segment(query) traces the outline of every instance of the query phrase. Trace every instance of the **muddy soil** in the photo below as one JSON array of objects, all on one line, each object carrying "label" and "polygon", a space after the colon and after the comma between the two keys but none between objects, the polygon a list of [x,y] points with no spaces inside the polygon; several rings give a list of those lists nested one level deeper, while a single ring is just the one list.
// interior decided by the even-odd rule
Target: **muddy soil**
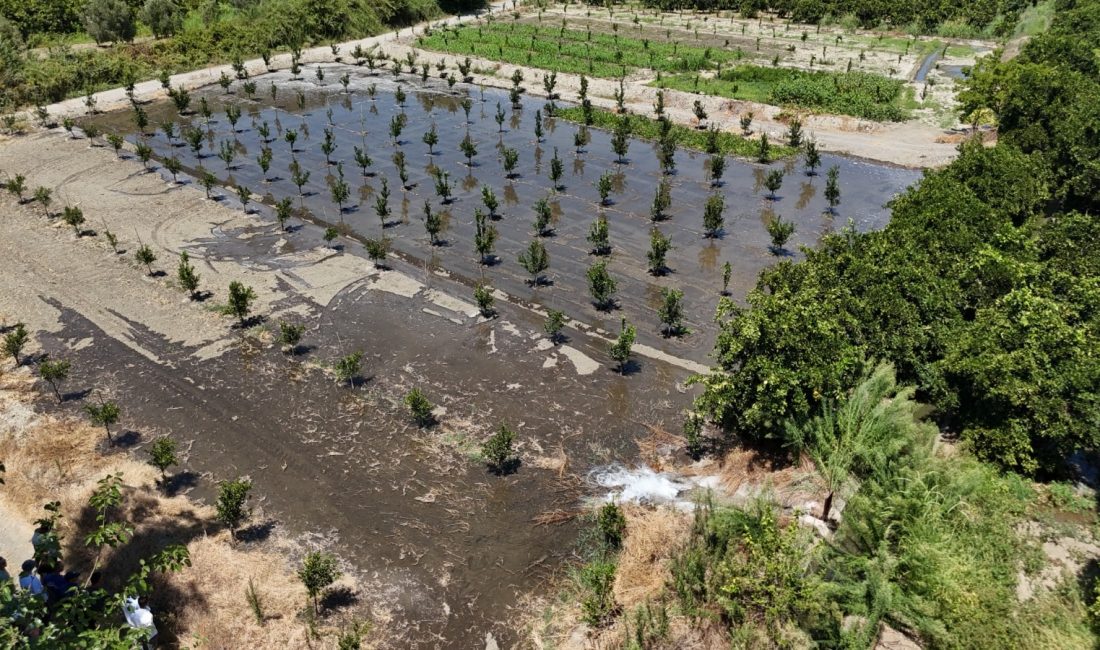
[{"label": "muddy soil", "polygon": [[[546,370],[542,354],[531,354],[532,340],[495,329],[494,322],[466,329],[410,309],[401,297],[370,295],[363,289],[342,295],[319,320],[310,351],[295,358],[246,345],[215,360],[198,361],[137,331],[144,344],[172,362],[172,368],[139,356],[76,313],[62,308],[63,330],[44,338],[44,350],[74,362],[70,387],[116,396],[126,407],[125,445],[139,446],[168,433],[188,450],[187,470],[201,473],[194,496],[214,500],[216,480],[247,474],[256,484],[262,516],[243,535],[262,537],[276,520],[291,532],[329,544],[356,568],[364,591],[358,596],[392,619],[386,630],[394,647],[474,647],[489,631],[504,644],[515,640],[509,612],[518,596],[535,588],[569,557],[577,525],[538,526],[532,519],[547,511],[576,509],[584,488],[578,478],[590,466],[633,455],[631,441],[650,422],[670,425],[688,397],[674,390],[675,378],[646,366],[647,382],[603,371],[583,379],[566,366]],[[464,454],[500,422],[519,430],[523,464],[511,476],[494,476]],[[437,430],[418,431],[393,402],[415,384],[447,409]],[[364,376],[356,390],[337,385],[308,366],[342,355],[348,348],[367,351]],[[571,464],[565,473],[539,467],[560,454]],[[65,342],[89,338],[95,343],[74,351]],[[80,400],[71,399],[62,408],[79,414]]]},{"label": "muddy soil", "polygon": [[[312,65],[295,81],[285,72],[257,77],[257,102],[209,88],[194,97],[206,97],[215,112],[208,124],[197,115],[179,119],[170,103],[147,105],[151,125],[173,120],[203,129],[206,142],[198,158],[177,136],[171,144],[161,130],[146,139],[159,157],[177,156],[190,173],[206,168],[227,185],[227,202],[235,201],[234,186],[245,185],[269,203],[288,196],[313,220],[347,226],[361,239],[385,236],[404,259],[419,267],[442,268],[469,286],[484,279],[516,299],[543,308],[557,309],[602,331],[617,333],[620,316],[637,325],[641,342],[678,357],[705,364],[714,342],[713,312],[721,289],[721,268],[727,260],[733,268],[730,293],[740,301],[754,284],[759,271],[783,258],[799,258],[799,246],[813,246],[823,234],[852,223],[859,230],[883,227],[889,216],[884,203],[919,177],[918,172],[825,154],[822,167],[839,166],[843,201],[836,214],[827,213],[823,175],[809,176],[795,159],[762,165],[730,158],[720,187],[712,189],[707,173],[708,155],[679,150],[673,177],[671,218],[656,225],[673,242],[666,275],[648,273],[650,208],[655,188],[662,178],[653,142],[632,140],[626,164],[617,164],[608,133],[592,128],[590,144],[577,154],[573,141],[576,124],[549,120],[541,143],[534,136],[535,114],[546,100],[524,96],[521,110],[512,111],[505,91],[459,87],[452,93],[442,81],[375,75],[354,66],[324,65],[325,81],[318,82]],[[589,299],[584,271],[594,260],[585,237],[597,213],[607,214],[614,249],[610,269],[619,284],[617,311],[597,311]],[[543,239],[550,255],[549,284],[534,288],[516,258],[533,237],[534,203],[545,196],[554,210],[554,235]],[[501,204],[494,264],[481,265],[473,247],[474,209],[482,209],[481,188],[491,187]],[[662,338],[657,314],[663,286],[683,290],[688,336]],[[702,227],[703,204],[713,190],[724,196],[726,224],[722,238],[706,239]],[[770,250],[766,224],[777,215],[796,224],[797,232],[778,257]],[[425,201],[445,216],[444,246],[431,246],[423,226]],[[341,212],[328,189],[339,163],[351,188],[351,203]],[[266,182],[256,159],[264,144],[257,128],[267,122],[274,159]],[[455,201],[443,205],[435,192],[434,169],[446,171],[455,185]],[[612,206],[601,207],[595,181],[607,170],[616,175]],[[498,152],[504,146],[521,152],[516,178],[506,180]],[[95,117],[101,128],[134,131],[129,112]],[[374,207],[384,177],[389,185],[391,215],[383,226]],[[769,169],[783,169],[786,179],[774,200],[761,185]],[[293,156],[311,175],[301,198],[288,170]],[[564,165],[563,189],[554,191],[548,173],[555,149]],[[410,189],[404,190],[392,157],[399,150],[406,155]],[[468,132],[479,150],[470,168],[458,145]],[[328,165],[320,148],[326,127],[332,130],[337,147]],[[408,121],[395,146],[388,130],[392,117],[404,113]],[[224,141],[237,151],[230,169],[215,154]],[[373,159],[364,177],[352,155],[358,146]],[[421,137],[434,125],[440,138],[431,157]],[[234,130],[225,116],[224,106],[238,106],[243,114]],[[468,124],[458,102],[467,92],[474,100]],[[290,129],[299,133],[293,154],[282,135]],[[407,95],[405,106],[398,106],[393,93],[399,86]],[[494,121],[498,103],[507,115],[502,128]],[[347,94],[336,80],[345,72],[351,77]],[[268,92],[273,82],[279,90],[273,105]],[[304,108],[298,105],[298,92],[304,94]],[[366,90],[372,84],[376,89],[373,100]]]},{"label": "muddy soil", "polygon": [[[61,407],[45,396],[41,405],[79,415],[87,400],[115,399],[123,406],[120,443],[137,452],[156,435],[172,435],[188,453],[183,472],[199,497],[213,498],[216,481],[247,474],[256,482],[256,517],[245,537],[267,535],[274,519],[290,535],[330,546],[345,558],[363,586],[358,597],[370,603],[390,647],[475,647],[491,632],[506,648],[516,639],[512,608],[520,594],[536,589],[570,554],[577,525],[539,526],[533,519],[541,513],[578,509],[589,467],[636,456],[633,440],[647,432],[646,424],[675,428],[692,395],[681,386],[689,373],[680,366],[642,357],[625,377],[607,367],[605,342],[572,329],[565,344],[554,348],[541,334],[541,316],[502,301],[499,318],[487,322],[471,313],[464,284],[397,260],[390,271],[373,270],[357,250],[338,254],[310,244],[320,242],[321,229],[308,223],[288,233],[202,197],[199,188],[171,185],[140,166],[60,133],[33,135],[0,147],[0,167],[52,188],[60,203],[81,206],[90,221],[82,238],[32,204],[0,198],[5,219],[0,220],[0,310],[6,322],[24,319],[35,332],[43,351],[74,364]],[[266,328],[287,317],[308,327],[300,355],[283,355],[256,326],[242,330],[214,312],[231,278],[256,286]],[[151,244],[160,256],[157,269],[172,268],[174,252],[190,250],[211,298],[193,303],[165,277],[151,277],[128,261],[138,240]],[[502,423],[518,430],[521,465],[513,476],[491,476],[473,456],[479,442]],[[399,399],[416,385],[443,409],[438,426],[422,432],[411,426]],[[366,352],[363,375],[353,388],[335,384],[323,368],[353,349]],[[122,239],[126,254],[115,254],[101,240],[108,224]]]}]

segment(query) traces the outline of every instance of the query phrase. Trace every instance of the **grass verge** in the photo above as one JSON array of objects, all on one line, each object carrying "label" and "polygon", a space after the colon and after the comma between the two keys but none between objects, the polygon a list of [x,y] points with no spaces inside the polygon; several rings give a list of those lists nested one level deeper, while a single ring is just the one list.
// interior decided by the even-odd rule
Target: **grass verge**
[{"label": "grass verge", "polygon": [[[758,142],[730,132],[721,132],[717,134],[718,148],[721,153],[755,159],[760,149]],[[679,125],[673,125],[672,129],[676,136],[678,145],[693,150],[706,151],[708,132]],[[630,115],[633,136],[648,140],[658,140],[659,127],[656,120],[641,115]],[[612,132],[621,116],[611,111],[592,108],[593,127]],[[579,107],[571,107],[557,109],[555,117],[579,124],[584,124],[583,110]],[[796,153],[794,148],[773,143],[770,147],[770,160],[785,158]]]},{"label": "grass verge", "polygon": [[466,26],[436,30],[418,40],[418,47],[426,49],[563,72],[607,78],[616,78],[638,69],[647,69],[670,73],[688,72],[711,68],[718,64],[741,60],[743,54],[737,50],[724,50],[719,48],[683,46],[678,43],[659,40],[639,39],[560,28],[552,28],[516,23],[502,24],[498,22],[486,25]]},{"label": "grass verge", "polygon": [[880,121],[902,121],[908,118],[908,113],[902,106],[905,85],[902,81],[864,72],[848,72],[806,71],[786,68],[743,65],[723,72],[716,78],[704,78],[691,74],[666,77],[652,84],[659,87],[783,106],[790,106],[820,112],[848,115]]}]

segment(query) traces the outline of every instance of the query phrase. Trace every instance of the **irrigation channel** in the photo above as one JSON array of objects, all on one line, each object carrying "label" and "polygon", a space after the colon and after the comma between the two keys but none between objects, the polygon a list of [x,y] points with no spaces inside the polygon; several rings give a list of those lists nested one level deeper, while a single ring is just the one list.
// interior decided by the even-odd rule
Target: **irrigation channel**
[{"label": "irrigation channel", "polygon": [[[762,269],[784,258],[799,258],[799,246],[813,246],[824,233],[852,224],[859,230],[881,228],[889,217],[885,202],[919,178],[920,172],[825,154],[817,176],[806,175],[801,159],[790,158],[765,165],[729,157],[721,186],[711,188],[705,153],[681,149],[677,153],[669,218],[655,225],[649,218],[654,192],[662,176],[653,142],[632,139],[624,165],[617,161],[607,132],[590,128],[591,140],[578,154],[573,139],[578,125],[561,120],[545,120],[543,141],[535,141],[535,112],[544,108],[545,97],[522,96],[520,110],[512,110],[507,91],[458,84],[451,89],[441,79],[375,74],[351,65],[324,64],[324,81],[316,79],[316,65],[305,68],[297,79],[286,70],[254,77],[257,88],[254,101],[246,98],[235,81],[230,93],[215,86],[192,92],[190,113],[181,118],[168,100],[143,107],[150,117],[146,140],[159,160],[175,155],[191,177],[201,168],[218,176],[225,202],[236,202],[234,186],[245,185],[257,196],[249,209],[269,213],[274,201],[292,196],[298,213],[322,224],[341,225],[359,239],[387,237],[395,254],[416,265],[443,269],[470,286],[485,279],[521,302],[560,310],[571,317],[615,334],[622,316],[638,327],[639,340],[678,357],[706,364],[715,337],[713,317],[722,284],[722,265],[731,264],[730,296],[742,300]],[[618,282],[617,309],[603,313],[592,306],[584,270],[595,261],[585,235],[600,212],[608,217],[613,250],[608,270]],[[546,197],[553,212],[552,235],[542,238],[551,259],[545,283],[536,287],[516,259],[534,236],[535,202]],[[499,233],[491,265],[482,264],[474,249],[475,207],[484,211],[482,187],[490,187],[501,205],[494,225]],[[687,335],[662,338],[657,313],[663,286],[683,290]],[[647,272],[651,229],[656,225],[672,242],[665,275],[658,277]],[[720,238],[704,238],[703,205],[713,191],[725,197],[725,228]],[[796,233],[777,257],[770,248],[766,224],[777,216],[796,224]],[[125,111],[94,116],[98,127],[137,140],[132,112]],[[834,165],[840,168],[841,203],[833,215],[826,211],[824,170]],[[424,227],[424,202],[443,216],[442,245],[432,246]],[[340,165],[352,192],[342,211],[332,199],[328,182]],[[435,192],[435,169],[446,172],[454,185],[453,201],[443,204]],[[179,135],[192,126],[204,131],[204,144],[197,157]],[[610,205],[602,206],[595,182],[605,171],[614,174]],[[506,178],[499,153],[502,146],[520,152],[514,178]],[[288,170],[293,158],[311,175],[300,196]],[[769,170],[783,169],[784,183],[773,199],[762,184]],[[384,179],[388,185],[390,216],[380,220],[374,207]],[[565,167],[560,189],[555,190],[548,174],[555,151]],[[256,159],[264,145],[272,149],[273,159],[266,179]],[[478,149],[470,166],[459,145],[468,132]],[[403,186],[392,157],[399,151],[405,154],[408,182]],[[391,120],[401,112],[408,117],[397,141],[390,134]],[[321,148],[326,128],[331,129],[335,146],[328,163]],[[373,160],[363,175],[353,155],[357,146]],[[434,125],[439,139],[431,156],[422,136]],[[235,158],[228,166],[217,155],[223,142],[234,148]],[[176,136],[170,141],[159,127],[164,121],[176,121]],[[243,114],[233,129],[225,113],[232,105]],[[208,121],[197,114],[202,97],[214,112]],[[460,101],[469,95],[473,104],[467,121]],[[495,121],[498,104],[507,115],[502,126]],[[292,150],[284,135],[292,130],[298,134]],[[265,122],[271,134],[266,145],[259,131]],[[398,87],[407,95],[403,106],[394,98]],[[346,72],[350,77],[346,92],[339,79]]]}]

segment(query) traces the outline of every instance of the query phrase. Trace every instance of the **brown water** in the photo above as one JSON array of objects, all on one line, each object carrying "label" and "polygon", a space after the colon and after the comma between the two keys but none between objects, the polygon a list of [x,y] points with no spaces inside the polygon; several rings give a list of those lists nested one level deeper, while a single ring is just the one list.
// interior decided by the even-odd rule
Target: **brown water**
[{"label": "brown water", "polygon": [[[227,185],[244,185],[270,202],[290,195],[309,217],[327,223],[344,223],[362,238],[388,237],[395,251],[410,261],[444,268],[471,284],[483,278],[512,295],[615,330],[621,315],[637,325],[641,340],[678,356],[705,363],[713,346],[713,312],[721,287],[721,268],[727,260],[732,266],[731,295],[741,299],[754,284],[760,270],[776,262],[764,224],[778,215],[798,228],[781,256],[798,258],[800,246],[813,246],[824,233],[852,222],[860,231],[884,226],[889,216],[884,203],[921,176],[919,172],[836,156],[824,155],[822,169],[839,166],[842,202],[835,215],[825,212],[824,175],[806,176],[799,161],[789,159],[766,166],[730,158],[719,191],[725,198],[725,234],[720,240],[703,238],[702,207],[712,191],[706,172],[707,155],[686,150],[677,152],[670,219],[656,225],[672,242],[667,275],[658,278],[648,273],[650,206],[661,175],[653,142],[632,140],[626,165],[616,164],[608,133],[591,128],[591,142],[580,155],[573,148],[574,123],[549,120],[541,143],[534,138],[534,113],[546,103],[542,98],[524,96],[520,111],[511,111],[506,91],[458,86],[451,93],[441,81],[368,75],[365,69],[327,64],[324,86],[317,83],[311,67],[302,73],[308,81],[292,81],[287,71],[258,77],[258,103],[213,89],[194,95],[207,97],[215,113],[207,125],[196,115],[181,120],[169,102],[148,106],[151,126],[170,120],[203,128],[207,138],[199,158],[177,137],[172,147],[161,131],[146,139],[158,156],[176,155],[188,170],[206,168]],[[584,271],[593,261],[585,236],[600,211],[609,217],[613,251],[610,270],[619,283],[619,311],[604,315],[591,306]],[[549,286],[532,288],[517,258],[533,237],[534,202],[546,197],[555,214],[554,235],[544,240],[550,257]],[[481,265],[473,247],[474,208],[482,208],[481,187],[491,187],[501,205],[494,266]],[[689,337],[661,339],[654,301],[665,286],[683,290]],[[327,164],[321,149],[325,128],[331,128],[337,147],[330,160],[341,164],[352,197],[342,213],[331,197],[327,179],[336,174],[336,166]],[[432,247],[423,226],[425,199],[446,218],[445,245]],[[264,145],[256,128],[265,121],[270,127],[274,157],[268,183],[255,159]],[[454,201],[443,205],[435,192],[432,169],[447,171],[454,186]],[[616,174],[613,205],[600,207],[596,181],[606,170]],[[389,183],[391,213],[384,228],[374,209],[383,178]],[[498,151],[502,145],[520,152],[516,179],[506,179]],[[767,198],[762,177],[772,168],[784,169],[785,179],[776,199]],[[97,117],[108,130],[135,131],[129,112]],[[548,172],[555,148],[564,165],[563,191],[552,191]],[[292,158],[311,173],[301,198],[288,170]],[[410,188],[404,191],[392,158],[397,150],[405,152]],[[473,166],[469,168],[458,144],[468,132],[477,145]],[[390,120],[401,112],[408,120],[396,147],[389,133]],[[238,152],[230,170],[216,155],[223,140]],[[374,160],[363,177],[352,155],[357,145]],[[235,103],[243,112],[235,133],[221,107]],[[421,137],[434,124],[440,139],[431,157]],[[468,123],[458,102],[468,91],[474,102]],[[293,154],[282,135],[292,129],[299,133]],[[400,84],[407,96],[404,108],[397,105],[392,91]],[[494,119],[498,102],[507,114],[502,132]],[[346,70],[352,78],[347,95],[336,79]],[[279,89],[274,106],[267,91],[273,81]],[[373,101],[365,90],[372,83],[378,88]],[[306,97],[304,110],[296,103],[299,90]]]}]

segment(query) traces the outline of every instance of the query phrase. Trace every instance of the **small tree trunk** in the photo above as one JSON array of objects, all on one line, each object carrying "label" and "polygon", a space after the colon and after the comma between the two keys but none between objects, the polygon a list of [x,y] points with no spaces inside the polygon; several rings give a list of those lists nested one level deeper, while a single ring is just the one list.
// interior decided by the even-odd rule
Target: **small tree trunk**
[{"label": "small tree trunk", "polygon": [[113,444],[113,441],[110,429],[108,425],[104,425],[109,444]]},{"label": "small tree trunk", "polygon": [[834,492],[830,491],[826,497],[824,502],[823,509],[822,520],[827,522],[832,507],[832,503],[834,498]]}]

